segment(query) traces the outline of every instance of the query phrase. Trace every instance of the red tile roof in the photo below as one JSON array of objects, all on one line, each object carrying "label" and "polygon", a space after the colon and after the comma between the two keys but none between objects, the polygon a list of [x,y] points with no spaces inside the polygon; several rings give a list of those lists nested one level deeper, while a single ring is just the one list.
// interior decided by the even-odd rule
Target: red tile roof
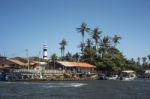
[{"label": "red tile roof", "polygon": [[97,68],[95,66],[87,63],[77,62],[70,62],[62,61],[58,61],[58,63],[65,66],[66,67],[76,67],[89,68]]}]

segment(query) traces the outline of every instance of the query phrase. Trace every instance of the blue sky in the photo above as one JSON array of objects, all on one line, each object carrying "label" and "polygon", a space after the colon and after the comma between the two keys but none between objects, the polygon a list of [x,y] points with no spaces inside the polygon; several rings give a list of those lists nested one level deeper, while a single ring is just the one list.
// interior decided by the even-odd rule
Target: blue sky
[{"label": "blue sky", "polygon": [[[60,55],[60,49],[59,42],[64,38],[67,40],[68,44],[65,51],[73,53],[81,51],[77,47],[81,41],[81,36],[76,30],[77,26],[78,28],[82,22],[87,22],[88,27],[92,28],[99,27],[103,31],[103,35],[107,35],[112,36],[116,34],[122,37],[122,39],[118,47],[125,57],[130,58],[134,58],[146,56],[150,53],[150,43],[149,45],[150,39],[150,0],[0,0],[0,52],[2,56],[5,52],[5,55],[9,57],[20,56],[26,56],[25,48],[29,50],[29,56],[34,56],[38,55],[39,51],[42,52],[42,45],[47,43],[48,47],[48,54],[49,56],[54,53],[57,53],[57,55]],[[88,38],[88,35],[86,33],[86,38]]]}]

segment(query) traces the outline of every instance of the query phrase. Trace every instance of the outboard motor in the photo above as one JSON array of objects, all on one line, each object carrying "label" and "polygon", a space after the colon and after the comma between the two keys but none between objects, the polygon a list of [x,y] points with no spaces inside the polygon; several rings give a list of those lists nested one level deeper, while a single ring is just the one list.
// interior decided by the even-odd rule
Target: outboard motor
[{"label": "outboard motor", "polygon": [[122,80],[123,80],[123,74],[121,72],[119,79]]}]

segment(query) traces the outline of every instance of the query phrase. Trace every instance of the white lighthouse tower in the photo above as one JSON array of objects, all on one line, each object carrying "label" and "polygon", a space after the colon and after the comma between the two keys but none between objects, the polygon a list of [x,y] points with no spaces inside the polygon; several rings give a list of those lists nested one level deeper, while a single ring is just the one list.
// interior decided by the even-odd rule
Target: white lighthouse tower
[{"label": "white lighthouse tower", "polygon": [[43,46],[43,59],[47,60],[48,58],[48,52],[47,51],[48,47],[45,43]]}]

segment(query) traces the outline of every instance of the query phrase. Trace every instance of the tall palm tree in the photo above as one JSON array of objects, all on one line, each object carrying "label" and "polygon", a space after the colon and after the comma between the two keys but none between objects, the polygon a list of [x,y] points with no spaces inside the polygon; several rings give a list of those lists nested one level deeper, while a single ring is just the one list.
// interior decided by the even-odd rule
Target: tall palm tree
[{"label": "tall palm tree", "polygon": [[85,47],[84,58],[82,61],[85,60],[85,61],[90,63],[94,62],[94,58],[96,54],[95,48],[94,50],[92,47]]},{"label": "tall palm tree", "polygon": [[114,38],[113,36],[112,40],[114,44],[114,47],[118,44],[120,39],[122,38],[116,35],[114,35]]},{"label": "tall palm tree", "polygon": [[65,56],[65,60],[69,61],[73,61],[73,57],[71,53],[69,51]]},{"label": "tall palm tree", "polygon": [[84,43],[84,38],[85,32],[89,32],[90,30],[90,28],[88,28],[86,23],[83,22],[79,28],[76,28],[79,33],[81,33],[82,37],[82,43]]},{"label": "tall palm tree", "polygon": [[63,38],[61,42],[59,43],[61,47],[60,46],[62,57],[64,57],[65,51],[65,46],[67,45],[67,41]]},{"label": "tall palm tree", "polygon": [[100,46],[106,47],[106,48],[110,47],[110,37],[106,36],[104,36],[101,43],[100,42]]},{"label": "tall palm tree", "polygon": [[91,37],[94,39],[95,43],[96,51],[97,49],[97,48],[100,38],[100,34],[103,32],[98,30],[100,29],[98,28],[94,28],[91,32]]},{"label": "tall palm tree", "polygon": [[146,64],[147,57],[146,59],[146,57],[142,57],[143,63],[143,65]]},{"label": "tall palm tree", "polygon": [[81,53],[83,56],[84,52],[84,49],[85,45],[82,41],[78,47],[81,48]]},{"label": "tall palm tree", "polygon": [[104,36],[100,44],[101,47],[99,49],[99,53],[100,53],[102,57],[106,54],[110,46],[110,37],[106,36]]},{"label": "tall palm tree", "polygon": [[63,56],[63,46],[60,44],[61,55],[61,59]]},{"label": "tall palm tree", "polygon": [[87,42],[87,47],[90,48],[92,47],[93,42],[89,39],[88,38],[86,44]]},{"label": "tall palm tree", "polygon": [[150,64],[150,55],[147,56],[148,58]]},{"label": "tall palm tree", "polygon": [[77,53],[73,55],[73,59],[74,57],[76,61],[79,61],[80,55]]},{"label": "tall palm tree", "polygon": [[137,65],[141,64],[140,63],[140,59],[142,58],[138,57],[137,60]]},{"label": "tall palm tree", "polygon": [[55,69],[55,64],[58,58],[56,54],[55,53],[51,55],[51,61],[53,62],[54,66],[53,68]]}]

